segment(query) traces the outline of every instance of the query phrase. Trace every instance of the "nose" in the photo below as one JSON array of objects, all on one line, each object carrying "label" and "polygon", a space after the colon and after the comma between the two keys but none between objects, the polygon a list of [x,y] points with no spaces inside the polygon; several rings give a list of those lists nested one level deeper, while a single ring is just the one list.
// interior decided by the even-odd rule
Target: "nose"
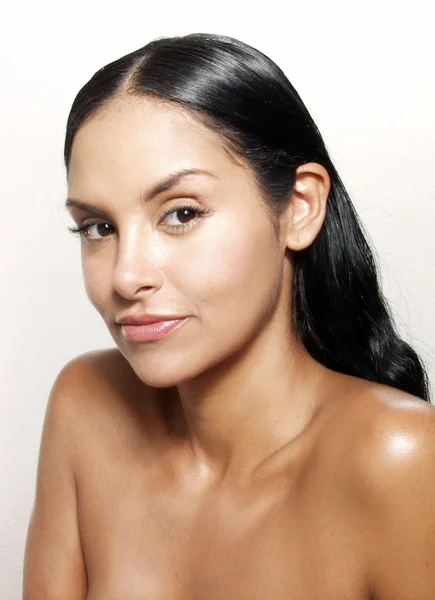
[{"label": "nose", "polygon": [[153,247],[149,236],[141,230],[134,233],[130,231],[128,239],[119,239],[118,252],[115,267],[113,273],[113,287],[120,295],[127,299],[136,299],[140,293],[151,293],[160,289],[163,283],[163,277],[161,269],[158,264],[158,255],[157,248]]}]

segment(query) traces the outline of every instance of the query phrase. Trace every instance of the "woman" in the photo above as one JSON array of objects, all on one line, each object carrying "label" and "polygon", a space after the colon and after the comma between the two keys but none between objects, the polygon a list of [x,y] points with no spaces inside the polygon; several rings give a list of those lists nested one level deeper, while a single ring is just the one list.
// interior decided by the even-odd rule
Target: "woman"
[{"label": "woman", "polygon": [[69,198],[66,203],[81,239],[83,275],[88,296],[108,326],[117,348],[87,353],[67,363],[57,378],[50,395],[41,443],[36,498],[28,532],[24,572],[25,600],[274,599],[297,600],[428,600],[435,597],[435,412],[429,401],[427,375],[415,351],[398,336],[379,287],[374,260],[350,200],[307,109],[281,70],[266,55],[235,39],[214,35],[199,34],[157,40],[99,70],[76,96],[68,119],[65,148]]}]

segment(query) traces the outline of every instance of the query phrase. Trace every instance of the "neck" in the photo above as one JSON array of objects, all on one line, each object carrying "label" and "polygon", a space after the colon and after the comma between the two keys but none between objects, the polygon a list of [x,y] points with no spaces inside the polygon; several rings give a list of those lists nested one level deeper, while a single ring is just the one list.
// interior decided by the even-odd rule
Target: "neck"
[{"label": "neck", "polygon": [[251,472],[269,457],[296,438],[307,426],[318,407],[322,380],[325,374],[325,368],[311,358],[304,348],[293,340],[288,328],[272,320],[256,339],[239,353],[198,377],[178,385],[175,389],[177,409],[188,444],[188,452],[202,477],[221,479],[230,471],[234,474]]}]

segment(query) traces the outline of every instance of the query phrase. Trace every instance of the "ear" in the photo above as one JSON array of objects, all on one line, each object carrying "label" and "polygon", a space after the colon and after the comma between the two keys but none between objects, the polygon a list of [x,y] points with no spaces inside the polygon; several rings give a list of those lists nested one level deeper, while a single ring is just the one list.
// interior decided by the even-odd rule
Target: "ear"
[{"label": "ear", "polygon": [[285,218],[286,223],[285,230],[287,248],[296,251],[306,248],[313,242],[321,228],[325,218],[327,201],[330,189],[330,178],[326,168],[315,162],[302,165],[296,171],[296,178],[293,190]]}]

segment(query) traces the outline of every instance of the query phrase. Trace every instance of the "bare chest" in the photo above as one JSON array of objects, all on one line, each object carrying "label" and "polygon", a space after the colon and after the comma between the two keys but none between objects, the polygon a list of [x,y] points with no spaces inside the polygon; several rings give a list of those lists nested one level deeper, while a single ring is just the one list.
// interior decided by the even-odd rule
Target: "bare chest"
[{"label": "bare chest", "polygon": [[94,472],[82,476],[79,492],[79,523],[88,574],[88,600],[260,600],[368,600],[364,588],[364,550],[359,544],[358,534],[339,505],[324,500],[319,489],[295,485],[289,487],[284,479],[276,479],[271,486],[260,486],[232,493],[216,493],[203,498],[194,491],[174,485],[169,479],[143,478],[135,468],[107,463]]}]

